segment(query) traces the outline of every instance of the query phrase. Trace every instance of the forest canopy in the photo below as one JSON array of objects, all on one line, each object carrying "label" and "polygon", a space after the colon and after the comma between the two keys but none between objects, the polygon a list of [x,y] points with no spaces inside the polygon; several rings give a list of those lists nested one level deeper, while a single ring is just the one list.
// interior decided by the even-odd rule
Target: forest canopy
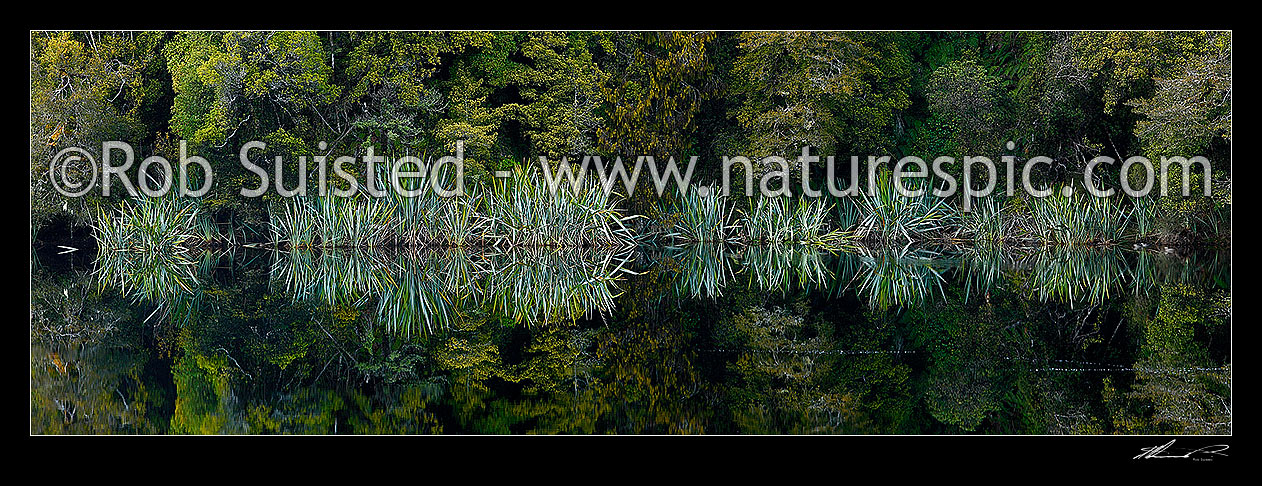
[{"label": "forest canopy", "polygon": [[[538,158],[599,154],[609,156],[699,157],[701,178],[716,178],[722,154],[795,157],[806,146],[820,155],[953,156],[1048,156],[1056,162],[1038,176],[1051,183],[1066,181],[1096,156],[1204,156],[1211,162],[1216,185],[1231,180],[1231,33],[1215,32],[274,32],[32,32],[31,37],[31,212],[34,232],[56,216],[86,225],[94,207],[117,205],[119,197],[63,198],[48,186],[49,159],[64,147],[82,146],[93,152],[105,140],[126,140],[141,151],[176,159],[182,148],[211,160],[218,181],[201,202],[203,212],[218,222],[264,228],[272,198],[242,198],[237,189],[257,184],[236,160],[236,150],[247,140],[266,142],[265,158],[364,153],[371,147],[385,156],[446,154],[463,142],[468,183],[488,184],[490,171],[516,168]],[[653,202],[635,199],[632,210],[651,215]],[[1104,177],[1117,183],[1115,166]]]}]

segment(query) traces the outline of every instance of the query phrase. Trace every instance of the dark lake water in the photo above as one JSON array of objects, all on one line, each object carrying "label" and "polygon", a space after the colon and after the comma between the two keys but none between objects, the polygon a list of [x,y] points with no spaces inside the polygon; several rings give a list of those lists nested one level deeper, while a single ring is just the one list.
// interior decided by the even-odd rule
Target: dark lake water
[{"label": "dark lake water", "polygon": [[834,254],[796,246],[750,247],[697,246],[612,252],[572,249],[490,253],[467,250],[288,252],[253,249],[179,254],[33,254],[31,304],[32,433],[39,434],[522,434],[532,433],[709,434],[1191,434],[1230,433],[1231,335],[1230,259],[1227,253],[1075,248],[874,248]]}]

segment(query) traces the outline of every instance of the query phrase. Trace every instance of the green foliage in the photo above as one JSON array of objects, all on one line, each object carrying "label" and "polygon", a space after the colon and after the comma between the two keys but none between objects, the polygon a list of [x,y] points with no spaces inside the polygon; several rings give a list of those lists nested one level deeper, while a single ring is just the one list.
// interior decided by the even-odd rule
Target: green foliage
[{"label": "green foliage", "polygon": [[349,197],[333,195],[288,198],[271,212],[271,242],[292,248],[331,247],[367,248],[381,246],[408,247],[442,246],[449,247],[625,247],[637,240],[627,224],[638,216],[625,216],[619,207],[617,197],[603,192],[594,180],[578,188],[561,183],[555,192],[543,177],[532,177],[519,167],[513,179],[499,181],[490,191],[474,185],[455,195],[443,195],[434,190],[432,182],[450,190],[455,181],[451,173],[445,173],[444,182],[410,180],[403,188],[416,194],[406,194],[379,186],[387,195],[380,198],[361,192]]},{"label": "green foliage", "polygon": [[[1058,162],[1033,174],[1039,183],[1056,186],[1093,156],[1208,154],[1216,170],[1230,172],[1230,34],[1218,32],[1119,32],[899,33],[831,32],[726,33],[502,32],[209,32],[97,34],[89,32],[32,34],[32,193],[37,225],[59,211],[85,216],[92,199],[61,200],[44,181],[45,161],[54,149],[108,139],[155,141],[154,150],[173,158],[176,138],[189,141],[188,152],[208,158],[218,177],[202,205],[208,221],[232,225],[246,240],[266,235],[276,197],[241,198],[235,190],[258,182],[236,162],[233,148],[248,139],[267,142],[257,162],[283,156],[286,174],[295,169],[297,156],[361,154],[370,146],[385,157],[451,151],[463,140],[469,188],[490,190],[489,171],[522,165],[506,161],[603,153],[684,157],[694,154],[794,155],[809,144],[822,155],[848,153],[999,154],[1004,141],[1014,140],[1018,158],[1048,154]],[[481,228],[473,208],[511,202],[512,198],[435,208],[443,228],[414,227],[390,236],[410,244],[441,240],[466,231],[475,235],[443,244],[474,244]],[[1135,236],[1176,239],[1183,230],[1224,232],[1221,202],[1212,207],[1186,208],[1186,217],[1168,218],[1157,228],[1146,218]],[[925,236],[941,224],[918,229],[878,214],[880,228],[857,228],[860,234]],[[668,219],[639,190],[631,209],[659,221]],[[405,224],[418,221],[419,205],[394,202]],[[995,230],[970,227],[955,235],[994,240]],[[890,208],[889,201],[868,201],[869,209]],[[355,163],[347,170],[362,178],[364,168]],[[1195,123],[1171,122],[1186,113]]]},{"label": "green foliage", "polygon": [[[31,232],[60,214],[91,227],[99,249],[91,272],[78,270],[75,252],[65,258],[83,281],[50,280],[37,261],[32,284],[32,432],[37,433],[864,433],[1231,433],[1230,270],[1223,257],[1182,256],[1194,243],[1229,240],[1231,229],[1231,33],[1189,32],[35,32],[31,33]],[[528,161],[591,154],[675,157],[798,155],[806,144],[818,155],[979,155],[1054,158],[1034,172],[1035,184],[1056,191],[1046,198],[992,196],[970,202],[898,195],[884,169],[874,193],[834,199],[750,198],[747,204],[693,187],[657,205],[645,189],[629,202],[590,183],[553,194],[544,180],[526,175]],[[258,185],[235,152],[248,139],[268,144],[251,159],[267,168],[280,155],[289,188],[300,157],[376,154],[388,157],[453,153],[458,141],[465,147],[466,174],[403,182],[419,196],[243,198],[237,190]],[[200,200],[63,198],[48,183],[48,160],[61,149],[82,145],[95,157],[102,140],[128,140],[142,158],[156,153],[176,162],[182,140],[215,168],[215,188]],[[1215,174],[1192,173],[1192,189],[1209,180],[1213,195],[1138,199],[1066,197],[1058,191],[1098,155],[1207,156]],[[655,237],[687,244],[656,260],[653,248],[626,251]],[[462,197],[440,198],[427,183],[466,186]],[[1117,170],[1101,167],[1099,181],[1117,189]],[[358,161],[346,169],[361,180],[370,173]],[[85,167],[71,167],[68,178],[87,181]],[[196,250],[224,247],[229,261]],[[261,257],[237,243],[276,249]],[[1165,253],[1142,249],[1154,243],[1178,248]]]},{"label": "green foliage", "polygon": [[1204,42],[1208,45],[1167,77],[1157,77],[1155,92],[1151,98],[1142,98],[1130,101],[1136,112],[1146,118],[1136,122],[1135,133],[1150,154],[1205,153],[1212,141],[1220,138],[1230,144],[1231,138],[1231,33],[1215,33]]},{"label": "green foliage", "polygon": [[[72,198],[61,196],[48,183],[49,162],[55,154],[67,147],[82,147],[100,161],[101,141],[122,140],[140,143],[149,141],[165,127],[154,120],[153,114],[163,110],[164,90],[169,90],[169,82],[161,71],[161,59],[156,55],[166,34],[158,32],[32,32],[30,40],[30,186],[33,229],[37,229],[57,213],[66,212],[82,224],[90,220],[93,207],[101,203],[100,197],[91,192],[84,197]],[[85,167],[69,167],[67,179],[84,184],[92,179]]]},{"label": "green foliage", "polygon": [[618,205],[617,194],[606,193],[594,179],[587,179],[585,185],[573,186],[563,181],[554,189],[551,184],[537,173],[528,173],[519,168],[512,179],[499,180],[487,199],[488,216],[491,220],[491,238],[508,247],[525,246],[575,246],[624,247],[635,242],[635,235],[626,224],[639,216],[625,216]]},{"label": "green foliage", "polygon": [[591,154],[596,150],[596,135],[605,122],[596,112],[601,100],[601,90],[609,75],[596,64],[593,51],[599,52],[601,48],[592,46],[601,41],[602,33],[580,33],[538,32],[525,35],[520,46],[520,52],[529,68],[514,72],[508,82],[517,85],[523,103],[505,105],[504,109],[514,112],[514,119],[522,124],[522,134],[532,155],[553,158]]},{"label": "green foliage", "polygon": [[831,230],[827,217],[832,211],[831,205],[820,199],[801,199],[790,201],[780,197],[760,197],[752,205],[752,211],[738,221],[747,244],[794,243],[833,249],[841,248],[854,237],[852,233],[842,230]]},{"label": "green foliage", "polygon": [[925,93],[931,113],[940,117],[952,130],[952,146],[962,155],[980,155],[991,153],[1003,143],[1002,132],[1006,115],[1003,97],[998,79],[986,72],[985,68],[972,59],[965,59],[949,63],[936,69],[930,78]]},{"label": "green foliage", "polygon": [[919,197],[908,197],[899,192],[895,185],[891,172],[883,168],[878,174],[874,191],[860,190],[860,196],[851,198],[861,218],[853,231],[857,237],[883,239],[889,241],[900,238],[909,241],[943,232],[957,219],[957,210],[945,199],[934,195],[929,183],[922,179],[911,182],[904,181],[903,186],[906,191],[924,191]]},{"label": "green foliage", "polygon": [[271,130],[246,125],[248,120],[255,119],[255,125],[266,127],[264,106],[275,106],[293,116],[303,114],[334,101],[342,89],[331,83],[331,69],[325,61],[328,56],[320,39],[312,32],[185,32],[177,35],[165,45],[165,53],[175,92],[172,111],[171,128],[179,136],[197,146],[221,146],[231,140],[238,140],[237,132],[244,128],[256,136]]},{"label": "green foliage", "polygon": [[673,232],[665,236],[689,242],[724,243],[734,241],[735,237],[734,230],[738,227],[731,222],[734,209],[730,199],[722,194],[717,185],[698,187],[693,185],[676,202],[676,215],[672,223]]},{"label": "green foliage", "polygon": [[688,154],[692,146],[691,140],[703,91],[704,79],[711,68],[706,60],[708,46],[715,37],[713,32],[644,32],[615,37],[612,47],[614,56],[610,81],[602,91],[607,108],[604,115],[609,121],[598,133],[602,152],[626,155],[652,155],[661,157]]},{"label": "green foliage", "polygon": [[892,36],[878,33],[784,32],[780,33],[739,33],[741,53],[735,63],[736,90],[744,97],[735,117],[748,138],[749,157],[798,154],[803,145],[814,146],[827,155],[847,150],[878,151],[892,147],[892,129],[897,112],[909,105],[905,81],[909,61],[894,45],[898,40]]},{"label": "green foliage", "polygon": [[1104,110],[1111,111],[1119,109],[1125,101],[1137,96],[1147,96],[1155,86],[1155,79],[1171,74],[1174,68],[1191,57],[1203,51],[1207,39],[1213,34],[1206,32],[1178,32],[1133,31],[1129,32],[1076,32],[1071,42],[1075,48],[1079,64],[1103,83]]},{"label": "green foliage", "polygon": [[199,216],[199,206],[196,199],[182,199],[173,197],[151,198],[142,197],[124,203],[112,217],[102,209],[98,209],[93,228],[98,247],[106,251],[165,252],[181,251],[194,244],[209,242],[214,232],[205,228],[205,221]]},{"label": "green foliage", "polygon": [[974,201],[970,211],[961,215],[959,219],[959,228],[957,233],[980,245],[990,246],[1001,242],[1018,234],[1015,227],[1016,218],[1011,216],[1016,207],[994,195]]},{"label": "green foliage", "polygon": [[1131,222],[1133,209],[1122,205],[1118,198],[1083,196],[1075,193],[1067,197],[1059,187],[1053,189],[1053,193],[1046,197],[1029,199],[1031,213],[1036,234],[1046,241],[1062,244],[1077,245],[1113,243],[1124,238]]}]

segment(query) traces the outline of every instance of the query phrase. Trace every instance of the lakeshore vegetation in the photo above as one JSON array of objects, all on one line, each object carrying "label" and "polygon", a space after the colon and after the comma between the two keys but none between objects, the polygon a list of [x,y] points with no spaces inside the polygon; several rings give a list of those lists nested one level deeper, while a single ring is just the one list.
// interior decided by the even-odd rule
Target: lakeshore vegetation
[{"label": "lakeshore vegetation", "polygon": [[[47,228],[89,227],[104,248],[132,247],[141,233],[151,243],[230,244],[267,243],[282,246],[602,246],[654,241],[803,242],[837,247],[851,241],[944,239],[993,242],[1221,244],[1230,238],[1230,32],[33,32],[31,42],[31,212],[33,237]],[[721,155],[796,157],[805,145],[824,155],[932,156],[1052,157],[1034,171],[1035,186],[1057,188],[1078,181],[1093,157],[1204,156],[1210,161],[1212,196],[1127,198],[992,196],[965,213],[958,198],[900,198],[891,189],[887,171],[877,193],[850,198],[767,200],[754,194],[695,194],[686,189],[658,197],[646,186],[627,199],[580,189],[552,197],[522,170],[540,157],[653,155],[661,160],[698,156],[697,186],[719,180]],[[281,157],[292,171],[299,156],[376,153],[391,158],[447,153],[464,144],[466,197],[321,198],[243,197],[237,192],[258,182],[236,159],[240,144],[263,140],[260,161]],[[64,198],[46,180],[50,157],[65,147],[82,146],[92,153],[103,140],[129,140],[139,152],[179,160],[181,150],[207,158],[217,178],[208,195],[185,202],[136,202],[120,196]],[[1102,188],[1119,188],[1119,167],[1098,166],[1095,179]],[[1201,188],[1206,174],[1196,166],[1185,182]],[[510,181],[491,177],[498,170],[518,171]],[[1178,170],[1161,182],[1182,186]],[[755,163],[756,176],[775,169]],[[363,176],[363,163],[347,169]]]},{"label": "lakeshore vegetation", "polygon": [[[44,434],[728,433],[733,434],[1231,434],[1231,32],[245,32],[31,32],[31,433]],[[795,160],[805,145],[817,156],[922,156],[1051,157],[1031,174],[1048,197],[991,195],[965,204],[958,197],[897,195],[889,167],[878,167],[875,190],[850,197],[772,197],[717,190],[723,154],[748,156],[755,180],[777,167],[756,162],[766,156]],[[267,143],[254,157],[296,172],[298,158],[328,155],[440,158],[463,144],[465,195],[319,197],[240,196],[259,181],[236,157],[242,144]],[[215,184],[198,198],[61,197],[49,184],[49,160],[62,149],[81,146],[96,157],[102,140],[128,141],[142,157],[196,154],[213,164]],[[698,159],[693,185],[658,197],[646,176],[633,194],[605,194],[594,181],[553,194],[529,168],[537,160],[587,155]],[[1212,187],[1212,195],[1131,198],[1121,194],[1120,164],[1097,167],[1095,183],[1120,194],[1093,198],[1080,186],[1088,160],[1205,156],[1213,171],[1173,172],[1156,185]],[[358,162],[345,167],[359,181],[374,175]],[[824,170],[810,170],[812,186],[825,187]],[[131,167],[128,179],[163,178]]]}]

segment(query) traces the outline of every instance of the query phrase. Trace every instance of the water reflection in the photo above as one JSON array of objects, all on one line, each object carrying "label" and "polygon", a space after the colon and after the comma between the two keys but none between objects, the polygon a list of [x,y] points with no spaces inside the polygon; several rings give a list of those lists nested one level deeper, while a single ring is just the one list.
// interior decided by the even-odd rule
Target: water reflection
[{"label": "water reflection", "polygon": [[873,251],[862,253],[856,256],[859,262],[858,271],[852,279],[857,278],[861,280],[858,292],[866,297],[869,304],[872,308],[886,309],[892,306],[903,307],[917,305],[936,295],[942,296],[943,269],[950,266],[953,262],[928,249],[913,249],[909,247],[898,249],[885,247]]},{"label": "water reflection", "polygon": [[[963,283],[965,302],[1003,287],[1042,302],[1056,301],[1073,305],[1098,305],[1120,292],[1148,293],[1166,283],[1224,284],[1230,273],[1205,271],[1223,267],[1217,256],[1176,257],[1148,251],[1128,251],[1113,247],[1046,247],[1025,249],[979,246],[964,249],[884,246],[860,247],[842,253],[800,245],[730,246],[717,243],[670,248],[661,259],[669,262],[676,295],[692,298],[721,298],[725,287],[738,284],[763,291],[785,293],[828,288],[836,296],[853,290],[871,309],[908,308],[946,298],[944,287],[951,273]],[[488,311],[525,324],[564,322],[611,312],[626,276],[636,274],[644,256],[631,251],[614,252],[591,249],[527,249],[490,253],[472,253],[460,248],[396,250],[296,250],[271,252],[270,280],[273,290],[300,302],[330,306],[375,303],[378,319],[389,329],[404,332],[435,332],[470,314]],[[105,251],[97,259],[94,276],[100,287],[111,287],[135,300],[158,304],[155,316],[194,305],[200,293],[199,283],[225,254],[212,252],[170,255]]]},{"label": "water reflection", "polygon": [[722,295],[722,290],[735,278],[735,269],[738,265],[734,260],[733,250],[728,245],[716,244],[697,244],[675,249],[669,256],[670,260],[676,264],[676,281],[675,290],[678,295],[685,295],[692,298],[714,298]]},{"label": "water reflection", "polygon": [[750,278],[750,284],[761,290],[787,292],[795,285],[803,289],[826,286],[832,276],[825,266],[824,259],[828,254],[813,247],[781,244],[747,247],[742,262]]},{"label": "water reflection", "polygon": [[1221,268],[1224,264],[1211,255],[1209,262],[1199,262],[1197,256],[1183,258],[1146,251],[1129,251],[1114,247],[1047,247],[1018,249],[990,246],[963,248],[904,247],[888,246],[857,247],[850,251],[830,252],[807,246],[777,245],[743,247],[703,244],[676,248],[670,256],[676,265],[676,293],[695,298],[721,297],[724,287],[734,284],[737,274],[749,277],[742,282],[761,290],[783,292],[829,287],[836,296],[854,290],[874,309],[907,308],[945,297],[944,286],[952,273],[964,283],[964,301],[986,295],[1000,285],[1043,302],[1095,305],[1105,301],[1118,292],[1147,293],[1167,282],[1193,282],[1201,285],[1226,278],[1226,274],[1211,276],[1205,269]]},{"label": "water reflection", "polygon": [[32,284],[32,400],[34,429],[40,433],[519,433],[527,432],[836,433],[1206,433],[1230,429],[1230,260],[1211,254],[1185,256],[1113,249],[893,247],[830,253],[803,247],[698,245],[672,249],[626,253],[566,250],[488,253],[459,251],[191,252],[176,259],[102,253],[93,269],[55,273],[37,266]]},{"label": "water reflection", "polygon": [[327,250],[319,253],[302,250],[276,252],[271,274],[274,287],[299,301],[330,305],[347,304],[360,305],[375,299],[378,319],[389,329],[407,333],[439,331],[468,315],[484,309],[525,324],[564,322],[611,311],[618,291],[617,283],[632,271],[627,267],[632,253],[581,249],[523,249],[504,252],[472,254],[460,248],[358,251]]}]

